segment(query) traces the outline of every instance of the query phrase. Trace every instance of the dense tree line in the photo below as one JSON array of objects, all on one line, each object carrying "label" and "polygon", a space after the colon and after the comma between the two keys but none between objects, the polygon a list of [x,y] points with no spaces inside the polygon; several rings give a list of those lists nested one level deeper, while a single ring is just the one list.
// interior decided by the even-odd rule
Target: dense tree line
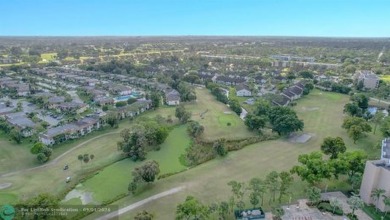
[{"label": "dense tree line", "polygon": [[331,91],[343,94],[348,94],[350,93],[352,89],[346,85],[342,84],[343,83],[338,83],[330,81],[322,81],[324,82],[319,82],[318,85],[326,88],[330,90]]},{"label": "dense tree line", "polygon": [[288,107],[276,106],[272,106],[267,102],[263,100],[259,100],[261,101],[257,102],[255,112],[248,114],[245,120],[245,124],[250,128],[248,129],[260,131],[261,129],[265,127],[266,123],[270,124],[273,131],[277,132],[280,135],[287,135],[294,131],[303,130],[304,124],[302,120],[298,119],[296,113],[292,109]]},{"label": "dense tree line", "polygon": [[228,104],[229,100],[228,98],[218,84],[213,83],[209,83],[208,82],[207,87],[216,98],[219,101],[225,104]]},{"label": "dense tree line", "polygon": [[130,158],[135,161],[140,160],[145,160],[146,156],[147,147],[157,147],[158,150],[158,145],[162,144],[168,136],[169,132],[169,128],[165,125],[157,123],[156,121],[146,119],[134,125],[131,129],[125,129],[121,131],[121,137],[124,139],[117,143],[119,149]]},{"label": "dense tree line", "polygon": [[346,152],[344,141],[338,137],[334,138],[326,137],[320,149],[326,154],[330,154],[331,156],[328,160],[324,159],[322,152],[311,152],[313,153],[299,155],[298,160],[301,165],[297,165],[292,168],[290,172],[296,174],[301,177],[302,180],[307,182],[312,185],[319,183],[324,179],[329,179],[333,177],[337,180],[340,175],[346,175],[350,184],[354,187],[359,186],[364,169],[367,156],[363,151],[356,151]]},{"label": "dense tree line", "polygon": [[268,204],[275,202],[281,203],[284,198],[292,193],[289,190],[293,182],[293,177],[289,172],[283,171],[279,173],[273,170],[272,172],[268,173],[264,179],[256,177],[251,178],[248,182],[241,182],[233,180],[226,184],[231,188],[231,195],[227,201],[222,201],[213,203],[208,206],[204,204],[193,196],[188,196],[185,201],[177,206],[176,213],[176,219],[207,219],[218,216],[221,219],[229,219],[234,215],[240,214],[240,211],[246,208],[248,201],[252,207],[264,206],[265,196],[268,195]]},{"label": "dense tree line", "polygon": [[186,101],[191,101],[196,100],[196,95],[195,91],[193,87],[184,82],[180,82],[176,88],[180,94],[180,97],[181,101],[185,102]]}]

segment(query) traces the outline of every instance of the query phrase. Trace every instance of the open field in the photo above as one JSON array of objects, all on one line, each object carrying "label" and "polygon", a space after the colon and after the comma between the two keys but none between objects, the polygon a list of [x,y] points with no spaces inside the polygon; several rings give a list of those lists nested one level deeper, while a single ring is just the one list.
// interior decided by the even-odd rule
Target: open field
[{"label": "open field", "polygon": [[[372,156],[379,156],[379,149],[373,149],[372,145],[368,141],[377,142],[380,140],[380,136],[369,135],[367,140],[358,141],[355,146],[347,136],[347,132],[341,128],[343,116],[343,107],[349,98],[348,96],[334,93],[324,93],[315,89],[310,95],[305,97],[298,101],[298,105],[295,108],[300,118],[304,119],[305,125],[304,132],[314,134],[312,138],[307,142],[303,144],[295,143],[291,143],[284,139],[262,142],[246,147],[240,151],[232,152],[225,158],[216,159],[179,174],[158,181],[148,190],[136,196],[128,196],[114,203],[122,207],[140,200],[160,192],[168,190],[175,187],[186,186],[184,190],[175,194],[149,203],[122,216],[121,219],[130,219],[138,212],[145,209],[150,211],[156,215],[159,219],[174,219],[175,208],[177,204],[183,202],[187,195],[194,195],[202,201],[208,204],[218,201],[226,201],[230,194],[230,190],[227,184],[230,180],[245,181],[255,176],[264,178],[266,174],[273,170],[278,171],[289,170],[293,165],[297,164],[297,158],[301,154],[319,150],[323,138],[330,136],[340,136],[344,138],[349,150],[362,149],[366,151]],[[291,189],[293,195],[292,202],[294,203],[296,199],[304,196],[304,191],[305,184],[297,179]],[[330,181],[328,189],[330,191],[336,187],[339,189],[346,189],[346,184],[342,181]],[[264,208],[269,209],[268,202],[265,202]],[[97,216],[92,215],[86,219],[92,219]],[[264,201],[269,201],[267,197]]]},{"label": "open field", "polygon": [[[92,192],[94,201],[98,203],[115,198],[117,196],[128,192],[127,187],[131,180],[131,171],[137,166],[144,162],[134,162],[129,159],[124,159],[105,168],[96,175],[82,183],[82,186],[77,189],[85,192]],[[146,160],[154,160],[158,162],[160,166],[160,175],[177,172],[184,170],[186,167],[180,163],[179,158],[185,151],[185,149],[190,145],[190,139],[186,132],[186,126],[182,126],[173,129],[166,140],[161,146],[161,150],[149,152]],[[71,202],[67,202],[66,204],[79,204],[78,200],[72,200]]]}]

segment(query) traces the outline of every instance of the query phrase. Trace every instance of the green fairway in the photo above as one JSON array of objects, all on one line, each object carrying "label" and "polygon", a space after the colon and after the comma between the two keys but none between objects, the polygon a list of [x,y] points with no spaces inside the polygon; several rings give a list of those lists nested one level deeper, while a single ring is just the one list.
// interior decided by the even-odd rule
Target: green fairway
[{"label": "green fairway", "polygon": [[[72,151],[63,156],[55,163],[48,166],[26,171],[22,173],[10,176],[0,178],[0,183],[6,182],[7,183],[12,183],[11,187],[0,191],[0,198],[3,194],[7,194],[11,193],[17,196],[23,196],[27,198],[37,194],[37,192],[47,192],[56,194],[68,188],[71,185],[65,183],[66,177],[71,176],[76,182],[78,176],[82,173],[89,170],[104,166],[120,158],[120,153],[117,149],[115,140],[119,140],[119,134],[109,134],[96,139],[91,140],[82,145],[82,147]],[[77,157],[78,155],[87,153],[90,154],[94,154],[95,158],[87,164],[81,164]],[[63,169],[65,164],[69,164],[69,170],[65,171]],[[16,201],[8,201],[12,203]]]},{"label": "green fairway", "polygon": [[57,55],[57,53],[42,53],[41,56],[42,61],[47,61],[45,62],[53,60]]},{"label": "green fairway", "polygon": [[[101,202],[112,198],[116,196],[127,192],[127,186],[131,179],[131,170],[135,167],[136,163],[132,162],[130,159],[126,159],[115,163],[107,167],[96,175],[84,182],[81,189],[82,191],[93,192],[93,197],[95,201]],[[77,199],[72,201],[78,203]]]},{"label": "green fairway", "polygon": [[[263,142],[248,146],[241,150],[229,153],[226,158],[219,158],[198,166],[183,173],[178,174],[159,181],[149,190],[135,197],[131,196],[126,197],[114,203],[122,207],[128,205],[155,194],[180,186],[186,186],[185,190],[176,194],[159,199],[146,204],[122,216],[121,219],[131,219],[138,211],[147,210],[155,214],[160,219],[174,219],[176,206],[178,203],[182,203],[187,195],[193,195],[206,204],[219,201],[227,201],[230,195],[230,189],[226,184],[231,180],[246,181],[253,177],[257,177],[264,178],[266,174],[273,170],[277,171],[290,170],[292,166],[298,163],[297,159],[300,154],[307,153],[320,150],[320,146],[324,138],[328,136],[341,136],[345,141],[349,150],[362,149],[372,156],[379,157],[379,149],[373,149],[372,144],[380,141],[380,136],[369,134],[367,140],[362,140],[354,144],[347,135],[347,132],[341,128],[342,121],[344,117],[343,112],[343,105],[349,101],[349,96],[335,93],[331,93],[314,90],[311,94],[299,100],[297,106],[294,107],[298,114],[299,118],[303,119],[305,123],[304,133],[308,133],[313,135],[311,139],[305,143],[292,143],[285,139]],[[306,184],[302,182],[296,176],[296,180],[290,190],[292,193],[292,201],[294,204],[297,198],[301,198],[305,196],[304,191]],[[332,180],[329,184],[328,190],[341,189],[347,189],[343,180],[337,181]],[[269,212],[268,197],[266,195],[264,208]],[[92,216],[86,219],[92,219],[97,216]],[[283,202],[287,202],[287,197]]]},{"label": "green fairway", "polygon": [[[94,201],[100,203],[104,201],[110,200],[120,195],[128,192],[127,187],[131,180],[131,171],[137,166],[144,162],[134,162],[129,159],[124,159],[105,168],[96,175],[82,183],[82,187],[78,189],[87,192],[92,192],[93,194]],[[146,160],[156,160],[160,166],[160,175],[169,173],[178,172],[187,168],[180,163],[179,158],[181,154],[183,154],[190,143],[189,137],[186,132],[186,126],[181,126],[173,129],[166,140],[161,146],[161,150],[157,151],[149,152]],[[79,200],[74,199],[65,204],[73,204],[69,202],[79,203]]]},{"label": "green fairway", "polygon": [[378,156],[379,149],[374,149],[375,145],[379,143],[381,139],[380,132],[376,132],[375,136],[371,131],[367,136],[357,141],[355,145],[352,139],[348,137],[347,131],[341,127],[345,116],[343,112],[343,107],[349,100],[349,96],[336,93],[324,92],[317,90],[313,90],[309,96],[305,96],[299,100],[297,105],[294,108],[298,115],[298,117],[304,119],[305,127],[304,131],[307,133],[313,134],[313,136],[309,142],[316,146],[320,146],[324,138],[329,136],[334,137],[340,136],[344,139],[348,150],[365,150],[370,157]]},{"label": "green fairway", "polygon": [[[243,120],[230,109],[222,103],[217,101],[210,93],[207,89],[203,88],[197,88],[196,91],[197,97],[197,101],[194,103],[190,103],[185,105],[188,110],[192,112],[192,119],[197,121],[202,124],[205,128],[203,138],[207,140],[214,140],[222,138],[229,139],[240,139],[254,136],[255,134],[247,129],[245,125]],[[231,126],[227,126],[227,122],[231,122]],[[204,114],[202,119],[201,114]]]},{"label": "green fairway", "polygon": [[384,75],[380,76],[380,79],[386,82],[390,82],[390,75]]},{"label": "green fairway", "polygon": [[18,197],[14,194],[10,193],[4,193],[0,194],[0,203],[1,205],[5,204],[9,204],[11,200],[12,201],[17,201]]},{"label": "green fairway", "polygon": [[179,159],[181,155],[185,153],[186,148],[190,145],[190,139],[187,133],[185,124],[181,126],[174,128],[170,133],[166,140],[161,146],[161,150],[148,153],[147,160],[155,160],[159,162],[160,166],[160,171],[161,169],[160,175],[165,174],[181,171],[187,168],[182,164],[181,164]]},{"label": "green fairway", "polygon": [[[220,126],[235,126],[236,124],[236,116],[232,114],[236,114],[234,113],[232,113],[230,114],[221,115],[218,117],[218,121]],[[230,125],[227,124],[230,123]]]}]

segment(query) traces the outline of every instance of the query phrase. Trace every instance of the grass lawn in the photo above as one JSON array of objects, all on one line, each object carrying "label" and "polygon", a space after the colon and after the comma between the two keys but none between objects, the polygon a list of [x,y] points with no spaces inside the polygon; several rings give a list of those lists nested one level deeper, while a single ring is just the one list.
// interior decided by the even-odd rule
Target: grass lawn
[{"label": "grass lawn", "polygon": [[386,82],[390,82],[390,75],[384,75],[380,76],[380,79]]},{"label": "grass lawn", "polygon": [[378,213],[377,211],[373,205],[369,206],[365,206],[363,209],[364,212],[368,215],[374,220],[390,220],[390,216],[389,212],[386,216],[387,217],[382,219],[380,218],[386,214],[382,212],[381,213],[379,209]]},{"label": "grass lawn", "polygon": [[13,170],[17,170],[31,167],[37,165],[36,159],[30,152],[30,143],[25,142],[21,144],[17,144],[14,142],[8,140],[8,136],[1,131],[0,132],[0,175],[6,173]]},{"label": "grass lawn", "polygon": [[[0,177],[0,183],[12,183],[11,187],[6,189],[0,190],[0,196],[4,201],[9,197],[8,203],[13,203],[20,199],[28,198],[42,192],[48,192],[56,194],[68,188],[70,185],[65,183],[66,176],[70,176],[77,181],[77,178],[85,171],[105,166],[117,160],[121,157],[120,153],[117,149],[116,143],[120,138],[119,133],[122,129],[130,126],[129,120],[124,120],[120,122],[118,129],[107,129],[91,133],[77,140],[72,140],[62,144],[54,146],[53,153],[50,162],[65,152],[83,143],[82,147],[70,152],[59,159],[56,163],[46,167],[42,167],[15,175],[6,177]],[[35,157],[29,153],[30,143],[19,145],[13,144],[4,136],[0,135],[0,158],[2,166],[0,166],[1,174],[7,173],[29,168],[40,166]],[[95,159],[87,164],[80,165],[80,161],[77,160],[77,155],[86,153],[95,155]],[[63,165],[68,164],[70,168],[68,171],[63,171]],[[92,140],[91,139],[103,134],[109,133],[114,132],[105,136]],[[47,184],[57,187],[52,187],[48,188]],[[15,195],[12,197],[7,195]],[[27,182],[30,184],[25,184]]]},{"label": "grass lawn", "polygon": [[[129,159],[124,159],[105,168],[96,175],[82,183],[83,187],[78,189],[80,190],[89,192],[93,192],[94,201],[101,202],[115,198],[117,196],[128,192],[127,187],[131,180],[131,171],[137,166],[144,162],[134,162]],[[178,172],[186,169],[186,167],[180,163],[179,157],[183,154],[190,143],[190,139],[186,131],[186,126],[182,125],[173,129],[166,140],[161,146],[161,150],[147,153],[147,160],[156,160],[160,166],[160,175],[170,173]],[[78,203],[80,202],[74,199],[71,201]],[[74,204],[69,201],[65,204]]]},{"label": "grass lawn", "polygon": [[57,55],[57,53],[42,53],[41,55],[41,59],[43,60],[50,61],[54,59]]},{"label": "grass lawn", "polygon": [[[239,139],[244,138],[251,137],[255,135],[253,132],[249,131],[242,120],[231,110],[227,106],[222,103],[218,102],[210,93],[207,89],[203,88],[197,88],[196,93],[198,98],[196,102],[187,104],[185,105],[186,109],[192,112],[192,119],[197,121],[202,124],[205,128],[204,135],[204,139],[209,140],[215,140],[220,138],[231,139]],[[227,126],[227,122],[231,122],[231,126]],[[203,118],[200,117],[203,112]]]},{"label": "grass lawn", "polygon": [[20,62],[18,63],[4,64],[0,64],[0,67],[7,67],[15,65],[15,66],[18,65],[22,65],[27,63],[23,62]]},{"label": "grass lawn", "polygon": [[[50,184],[58,187],[50,187],[49,192],[55,194],[61,192],[70,187],[70,184],[65,184],[64,181],[67,176],[72,176],[75,182],[85,171],[97,169],[106,165],[116,160],[120,157],[120,152],[117,151],[116,142],[120,139],[119,134],[112,134],[89,142],[82,147],[62,157],[56,164],[22,173],[17,175],[0,178],[0,183],[5,182],[14,184],[9,188],[0,191],[0,196],[5,193],[11,193],[20,197],[18,198],[27,198],[35,195],[40,192],[47,191],[46,185]],[[215,101],[213,97],[209,94],[207,90],[199,91],[199,106],[193,103],[187,104],[187,108],[193,111],[202,112],[209,107],[209,111],[203,120],[208,135],[214,139],[222,137],[230,137],[231,130],[234,129],[237,137],[243,138],[254,135],[247,130],[241,119],[233,114],[229,115],[222,113],[229,110],[226,106]],[[29,152],[29,145],[23,148],[17,145],[14,145],[3,138],[0,138],[5,144],[1,144],[2,155],[7,155],[6,159],[1,157],[7,165],[2,167],[2,173],[6,173],[28,168],[39,166],[34,157]],[[96,136],[110,132],[119,132],[124,128],[131,126],[128,120],[123,120],[120,124],[118,129],[114,130],[110,129],[102,131],[97,131],[77,140],[70,141],[55,147],[52,156],[52,160],[72,148]],[[174,117],[175,107],[162,107],[154,111],[148,112],[139,117],[154,117],[159,114],[165,117],[171,115],[175,122],[178,120]],[[167,165],[162,164],[162,171],[167,173],[177,171],[183,168],[179,161],[171,160],[167,160]],[[90,164],[84,164],[82,170],[77,155],[86,153],[95,154],[95,159]],[[153,151],[149,157],[158,159],[160,154],[165,154],[164,158],[168,158],[172,151],[180,156],[185,151],[172,150],[172,148],[167,148],[171,151],[156,152],[156,157]],[[218,121],[219,115],[224,122],[231,122],[232,126],[221,126]],[[71,168],[65,172],[61,169],[67,163]],[[185,132],[184,128],[176,137],[176,139],[181,138]],[[212,120],[217,124],[212,124],[207,120]],[[176,144],[184,141],[176,140]],[[22,184],[28,180],[29,184]]]},{"label": "grass lawn", "polygon": [[0,204],[9,204],[9,201],[17,201],[17,199],[18,199],[16,195],[11,193],[2,193],[0,197]]},{"label": "grass lawn", "polygon": [[[323,92],[315,90],[309,95],[297,101],[298,105],[294,107],[297,112],[299,117],[303,119],[305,123],[305,127],[304,132],[313,134],[313,137],[306,143],[301,144],[297,143],[291,143],[282,138],[278,140],[257,143],[235,152],[230,152],[227,157],[216,159],[179,174],[157,181],[150,189],[136,196],[128,196],[114,203],[122,207],[133,203],[157,193],[165,191],[178,186],[186,186],[186,189],[178,193],[146,204],[122,216],[121,219],[131,219],[138,212],[142,210],[147,210],[153,213],[160,219],[174,219],[177,204],[183,202],[187,195],[192,195],[198,198],[204,203],[209,204],[213,202],[226,201],[230,195],[230,188],[226,185],[230,180],[246,181],[253,177],[257,177],[264,178],[266,174],[273,170],[277,171],[290,170],[297,162],[298,155],[320,150],[320,145],[325,137],[330,136],[342,136],[348,146],[348,150],[363,149],[371,155],[379,156],[379,149],[373,149],[372,144],[368,141],[377,142],[381,137],[370,134],[366,140],[359,141],[355,144],[348,138],[345,130],[341,128],[343,117],[343,105],[348,102],[349,97],[341,94]],[[304,191],[306,184],[297,178],[290,190],[293,194],[292,202],[295,203],[296,199],[305,197]],[[327,190],[344,189],[348,187],[342,180],[338,181],[331,181]],[[269,212],[268,196],[266,196],[264,208]],[[92,219],[97,216],[93,215],[86,219]],[[288,202],[286,197],[283,202]]]},{"label": "grass lawn", "polygon": [[[78,175],[79,175],[84,171],[104,166],[111,162],[118,160],[120,156],[120,152],[117,151],[116,141],[112,141],[119,139],[119,134],[112,134],[91,141],[87,143],[82,147],[75,150],[60,158],[58,162],[49,166],[28,171],[21,174],[0,178],[0,182],[8,183],[12,183],[11,187],[0,191],[0,197],[2,197],[4,193],[7,194],[11,193],[18,196],[20,200],[26,198],[36,195],[40,192],[47,192],[57,194],[71,186],[65,183],[66,177],[70,176],[76,180]],[[80,161],[78,161],[77,156],[86,153],[95,155],[95,159],[87,164],[81,165]],[[64,171],[63,168],[65,164],[69,164],[69,170]],[[16,201],[8,201],[11,203]]]},{"label": "grass lawn", "polygon": [[364,150],[368,153],[369,157],[379,157],[379,149],[375,148],[382,138],[380,132],[377,131],[375,135],[372,132],[367,134],[367,137],[361,139],[354,144],[352,139],[348,137],[348,135],[345,129],[341,128],[342,123],[345,116],[343,113],[343,107],[349,100],[349,96],[336,93],[324,92],[317,90],[313,90],[309,96],[305,96],[299,100],[297,105],[294,108],[297,113],[299,118],[303,119],[305,124],[304,132],[313,134],[313,136],[309,142],[316,146],[320,146],[324,138],[329,136],[334,137],[341,136],[345,142],[348,150]]}]

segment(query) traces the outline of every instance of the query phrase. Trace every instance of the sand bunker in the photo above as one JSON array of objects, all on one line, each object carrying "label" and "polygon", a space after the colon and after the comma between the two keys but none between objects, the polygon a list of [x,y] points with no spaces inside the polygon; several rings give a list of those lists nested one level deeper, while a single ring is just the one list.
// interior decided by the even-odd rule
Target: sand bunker
[{"label": "sand bunker", "polygon": [[305,134],[291,134],[288,139],[289,142],[296,143],[305,143],[311,139],[312,138],[312,134],[308,134],[304,133]]},{"label": "sand bunker", "polygon": [[0,183],[0,190],[8,188],[12,186],[12,183]]}]

